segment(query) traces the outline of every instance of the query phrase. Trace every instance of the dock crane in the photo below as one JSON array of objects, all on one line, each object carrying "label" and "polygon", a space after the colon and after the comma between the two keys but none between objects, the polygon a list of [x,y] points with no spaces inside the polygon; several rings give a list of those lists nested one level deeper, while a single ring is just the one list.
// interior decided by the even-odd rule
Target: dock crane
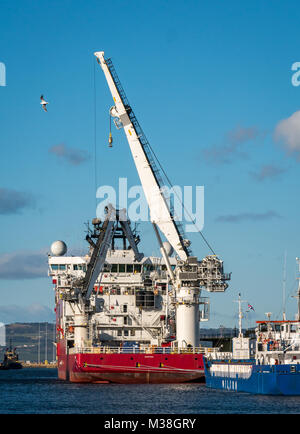
[{"label": "dock crane", "polygon": [[[200,313],[199,308],[201,290],[203,288],[210,292],[224,292],[229,285],[225,282],[230,279],[230,274],[225,274],[223,270],[223,262],[215,255],[209,255],[199,262],[190,249],[190,242],[185,236],[181,224],[175,218],[164,192],[164,186],[161,173],[155,162],[150,145],[130,105],[114,67],[111,59],[105,59],[103,50],[94,53],[103,71],[115,104],[110,108],[110,115],[118,129],[123,128],[130,148],[150,211],[150,216],[160,247],[161,252],[166,264],[170,281],[175,292],[176,316],[176,340],[179,348],[199,346],[200,335],[199,328]],[[179,258],[176,268],[172,269],[160,235],[159,230],[161,231],[172,246]]]}]

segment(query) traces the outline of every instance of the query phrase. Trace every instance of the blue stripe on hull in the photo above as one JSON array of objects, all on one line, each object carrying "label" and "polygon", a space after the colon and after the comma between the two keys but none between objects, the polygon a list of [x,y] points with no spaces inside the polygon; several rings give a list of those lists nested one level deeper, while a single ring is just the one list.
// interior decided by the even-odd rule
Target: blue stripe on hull
[{"label": "blue stripe on hull", "polygon": [[238,378],[238,374],[232,377],[228,376],[223,376],[211,375],[206,365],[205,367],[206,387],[212,388],[237,391],[240,392],[247,392],[255,394],[282,395],[300,395],[300,365],[292,365],[295,372],[291,372],[291,365],[278,365],[274,366],[264,365],[254,365],[252,373],[248,379]]}]

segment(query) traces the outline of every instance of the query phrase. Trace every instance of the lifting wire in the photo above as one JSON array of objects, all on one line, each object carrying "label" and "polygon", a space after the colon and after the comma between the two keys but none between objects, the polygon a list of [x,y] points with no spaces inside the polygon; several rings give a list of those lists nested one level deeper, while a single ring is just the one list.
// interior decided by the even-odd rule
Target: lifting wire
[{"label": "lifting wire", "polygon": [[[194,225],[197,230],[197,233],[199,233],[206,244],[213,254],[213,255],[217,255],[216,254],[213,249],[208,242],[204,236],[201,231],[197,226],[195,222],[193,221],[191,216],[188,211],[185,207],[181,200],[176,191],[173,190],[180,202],[183,207],[184,210],[191,220],[192,224]],[[150,144],[148,142],[148,145],[150,149],[158,164],[171,188],[173,188],[173,184],[171,182],[164,169],[155,153],[152,148]]]},{"label": "lifting wire", "polygon": [[97,208],[97,159],[97,136],[96,117],[96,113],[97,109],[96,104],[96,77],[95,68],[96,70],[95,62],[93,62],[94,72],[93,76],[94,80],[94,180],[95,184],[94,186],[95,190],[94,195],[95,193],[95,200],[96,210]]}]

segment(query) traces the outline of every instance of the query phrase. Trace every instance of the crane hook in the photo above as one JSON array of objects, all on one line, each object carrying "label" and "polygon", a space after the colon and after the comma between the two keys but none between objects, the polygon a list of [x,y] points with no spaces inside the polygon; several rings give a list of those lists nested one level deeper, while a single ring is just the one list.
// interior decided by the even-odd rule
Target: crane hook
[{"label": "crane hook", "polygon": [[109,147],[112,148],[113,138],[112,139],[112,134],[110,131],[109,135],[108,144],[109,142]]},{"label": "crane hook", "polygon": [[108,143],[110,144],[108,145],[111,149],[112,148],[113,138],[112,139],[111,126],[111,114],[110,117],[110,129]]}]

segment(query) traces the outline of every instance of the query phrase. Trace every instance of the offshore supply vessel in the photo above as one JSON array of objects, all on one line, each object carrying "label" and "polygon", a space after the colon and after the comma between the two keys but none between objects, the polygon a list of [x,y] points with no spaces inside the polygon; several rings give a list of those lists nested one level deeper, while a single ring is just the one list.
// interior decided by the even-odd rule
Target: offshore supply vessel
[{"label": "offshore supply vessel", "polygon": [[[271,321],[269,312],[267,321],[258,321],[254,337],[244,337],[240,326],[239,336],[232,339],[232,353],[221,353],[213,352],[205,356],[205,370],[206,386],[211,388],[267,395],[300,395],[300,281],[299,279],[298,297],[298,313],[295,320],[287,320]],[[239,310],[240,322],[242,317],[241,306]]]},{"label": "offshore supply vessel", "polygon": [[[213,253],[200,261],[191,253],[189,240],[185,237],[182,227],[175,215],[165,190],[162,175],[155,161],[155,156],[135,116],[122,87],[111,60],[104,58],[104,52],[96,52],[95,56],[104,73],[115,104],[109,111],[117,128],[124,129],[150,211],[151,221],[160,247],[161,257],[147,257],[138,250],[139,236],[132,226],[125,209],[118,210],[111,204],[107,204],[104,214],[94,219],[86,237],[89,247],[86,256],[66,256],[67,247],[63,241],[57,241],[52,244],[49,256],[49,274],[54,285],[56,304],[56,337],[58,372],[58,378],[75,382],[159,383],[204,381],[203,351],[200,347],[199,321],[208,319],[208,298],[200,296],[202,288],[212,292],[225,292],[231,275],[224,273],[222,261]],[[112,138],[110,133],[109,142],[111,147]],[[162,234],[167,240],[162,242]]]}]

